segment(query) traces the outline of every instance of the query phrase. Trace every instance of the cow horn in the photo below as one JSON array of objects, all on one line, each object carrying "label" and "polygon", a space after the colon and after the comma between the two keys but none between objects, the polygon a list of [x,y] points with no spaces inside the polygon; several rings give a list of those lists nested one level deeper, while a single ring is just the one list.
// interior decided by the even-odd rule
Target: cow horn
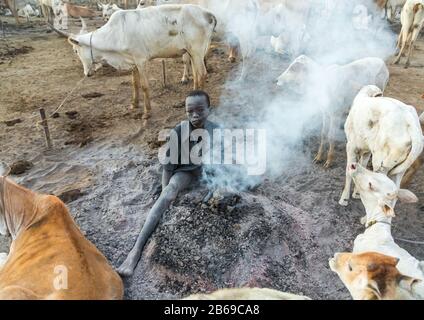
[{"label": "cow horn", "polygon": [[52,25],[49,23],[47,23],[47,24],[50,28],[61,36],[65,37],[67,38],[71,36],[71,34],[68,34],[68,33],[57,29]]},{"label": "cow horn", "polygon": [[80,22],[81,20],[82,27],[79,33],[80,34],[88,33],[88,31],[87,26],[85,21],[81,16],[80,18]]}]

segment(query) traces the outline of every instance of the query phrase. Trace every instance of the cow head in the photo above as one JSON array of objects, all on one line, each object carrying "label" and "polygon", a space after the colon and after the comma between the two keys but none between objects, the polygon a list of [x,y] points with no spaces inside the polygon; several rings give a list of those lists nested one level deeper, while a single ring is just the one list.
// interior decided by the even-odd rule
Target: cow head
[{"label": "cow head", "polygon": [[381,212],[390,217],[395,217],[394,207],[397,200],[399,200],[405,203],[414,203],[418,201],[418,199],[413,193],[408,190],[402,189],[398,189],[394,182],[384,174],[370,171],[358,164],[353,163],[348,166],[348,173],[352,178],[356,187],[360,194],[361,200],[365,207],[367,212]]},{"label": "cow head", "polygon": [[78,56],[83,66],[85,76],[91,76],[95,70],[93,70],[94,66],[94,60],[93,62],[94,54],[95,50],[90,46],[89,42],[86,44],[81,41],[80,40],[81,35],[76,36],[71,36],[68,38],[68,42],[72,45],[73,49],[73,50]]},{"label": "cow head", "polygon": [[99,8],[101,8],[103,20],[107,21],[109,20],[111,15],[116,11],[120,10],[120,8],[115,4],[108,4],[98,3]]},{"label": "cow head", "polygon": [[382,90],[378,87],[374,85],[367,85],[360,89],[358,96],[367,97],[372,97],[370,98],[377,97],[382,97],[383,95],[383,94]]},{"label": "cow head", "polygon": [[378,253],[370,252],[360,254],[348,253],[336,253],[333,258],[329,260],[330,269],[336,273],[347,288],[355,300],[383,300],[406,299],[413,299],[413,286],[422,280],[409,277],[401,274],[396,267],[398,263],[399,259]]},{"label": "cow head", "polygon": [[307,83],[309,83],[311,77],[319,71],[319,65],[314,61],[310,58],[305,55],[301,55],[295,59],[285,71],[278,77],[277,81],[277,85],[291,90],[299,94],[302,94],[302,88],[307,87]]},{"label": "cow head", "polygon": [[7,164],[0,162],[0,234],[2,235],[6,235],[9,233],[8,232],[5,215],[4,190],[5,180],[7,175],[10,173],[10,167],[7,166]]},{"label": "cow head", "polygon": [[157,0],[140,0],[138,4],[137,9],[141,9],[152,6],[156,5]]}]

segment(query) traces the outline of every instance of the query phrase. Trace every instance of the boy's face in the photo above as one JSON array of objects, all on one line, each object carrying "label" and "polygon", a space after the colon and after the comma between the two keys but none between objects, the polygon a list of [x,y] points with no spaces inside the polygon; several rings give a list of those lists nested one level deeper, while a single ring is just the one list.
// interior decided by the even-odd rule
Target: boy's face
[{"label": "boy's face", "polygon": [[186,111],[188,119],[192,125],[196,128],[202,128],[207,120],[209,113],[209,108],[208,103],[206,97],[202,96],[194,96],[186,98]]}]

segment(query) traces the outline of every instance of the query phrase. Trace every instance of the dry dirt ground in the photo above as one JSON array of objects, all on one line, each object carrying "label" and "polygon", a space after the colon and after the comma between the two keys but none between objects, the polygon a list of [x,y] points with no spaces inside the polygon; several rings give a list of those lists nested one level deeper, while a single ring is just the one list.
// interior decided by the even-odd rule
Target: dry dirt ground
[{"label": "dry dirt ground", "polygon": [[[16,30],[11,20],[7,20],[6,37],[0,38],[0,160],[11,164],[24,159],[31,164],[26,172],[14,175],[13,179],[32,189],[61,196],[67,203],[76,221],[84,233],[106,256],[112,265],[119,266],[131,248],[149,209],[159,194],[160,168],[157,159],[157,135],[160,129],[173,127],[184,117],[183,100],[192,87],[179,84],[182,67],[180,60],[167,60],[168,86],[163,89],[160,60],[153,62],[149,68],[153,107],[152,117],[141,136],[128,141],[129,136],[138,131],[142,123],[140,111],[130,111],[131,76],[105,68],[92,77],[85,80],[59,111],[59,117],[49,120],[54,149],[46,152],[43,134],[38,124],[38,109],[44,107],[50,115],[82,77],[82,66],[66,40],[47,30],[40,21],[33,21]],[[179,298],[191,293],[209,291],[217,288],[233,286],[258,286],[305,294],[315,299],[349,299],[350,295],[335,274],[329,270],[328,260],[335,252],[351,250],[354,238],[364,229],[358,222],[364,211],[360,201],[354,201],[345,209],[337,204],[343,186],[345,161],[343,142],[337,146],[337,158],[333,168],[326,170],[318,165],[293,166],[277,178],[267,178],[254,190],[203,205],[201,201],[207,190],[201,187],[181,195],[164,217],[148,243],[133,277],[125,280],[125,297],[129,299],[150,299]],[[217,43],[208,58],[209,77],[206,87],[212,98],[215,117],[247,117],[261,111],[262,105],[259,92],[276,93],[273,81],[289,63],[281,57],[263,52],[256,55],[268,55],[266,64],[259,62],[252,69],[248,80],[241,84],[230,80],[238,78],[238,64],[227,63],[225,46]],[[419,110],[424,110],[424,42],[420,40],[411,69],[406,70],[399,66],[390,66],[391,78],[386,94],[416,106]],[[393,230],[395,237],[424,241],[424,169],[421,169],[410,188],[420,199],[419,203],[411,205],[399,204]],[[303,143],[301,157],[311,159],[316,149],[316,138]],[[424,246],[399,243],[419,259],[424,260]],[[1,237],[0,251],[8,251],[9,239]],[[266,72],[268,76],[258,82],[254,75]],[[224,105],[231,106],[224,116],[219,109]],[[241,96],[236,93],[242,88],[251,94]],[[13,125],[3,122],[16,119],[22,121]]]}]

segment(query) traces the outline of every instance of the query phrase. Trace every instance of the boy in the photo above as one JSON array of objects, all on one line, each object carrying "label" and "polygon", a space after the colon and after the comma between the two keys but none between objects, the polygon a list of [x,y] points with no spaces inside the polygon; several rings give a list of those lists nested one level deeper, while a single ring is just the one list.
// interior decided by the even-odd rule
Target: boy
[{"label": "boy", "polygon": [[[203,129],[207,130],[211,139],[213,135],[213,129],[218,128],[217,125],[207,120],[210,112],[210,99],[207,93],[199,90],[190,93],[186,99],[186,113],[189,120],[176,126],[173,130],[178,138],[176,142],[171,139],[169,148],[179,148],[173,150],[178,150],[178,163],[164,165],[162,176],[162,193],[148,214],[148,215],[136,243],[121,266],[117,270],[120,275],[125,276],[131,276],[141,256],[143,248],[159,222],[164,212],[168,209],[170,204],[175,200],[179,193],[200,177],[202,172],[202,164],[194,163],[190,158],[187,164],[186,161],[182,161],[184,149],[183,146],[187,141],[182,139],[188,139],[189,156],[193,147],[200,143],[200,139],[197,141],[191,141],[190,136],[192,131],[198,129]],[[189,129],[189,134],[187,138],[182,135],[185,127]]]}]

